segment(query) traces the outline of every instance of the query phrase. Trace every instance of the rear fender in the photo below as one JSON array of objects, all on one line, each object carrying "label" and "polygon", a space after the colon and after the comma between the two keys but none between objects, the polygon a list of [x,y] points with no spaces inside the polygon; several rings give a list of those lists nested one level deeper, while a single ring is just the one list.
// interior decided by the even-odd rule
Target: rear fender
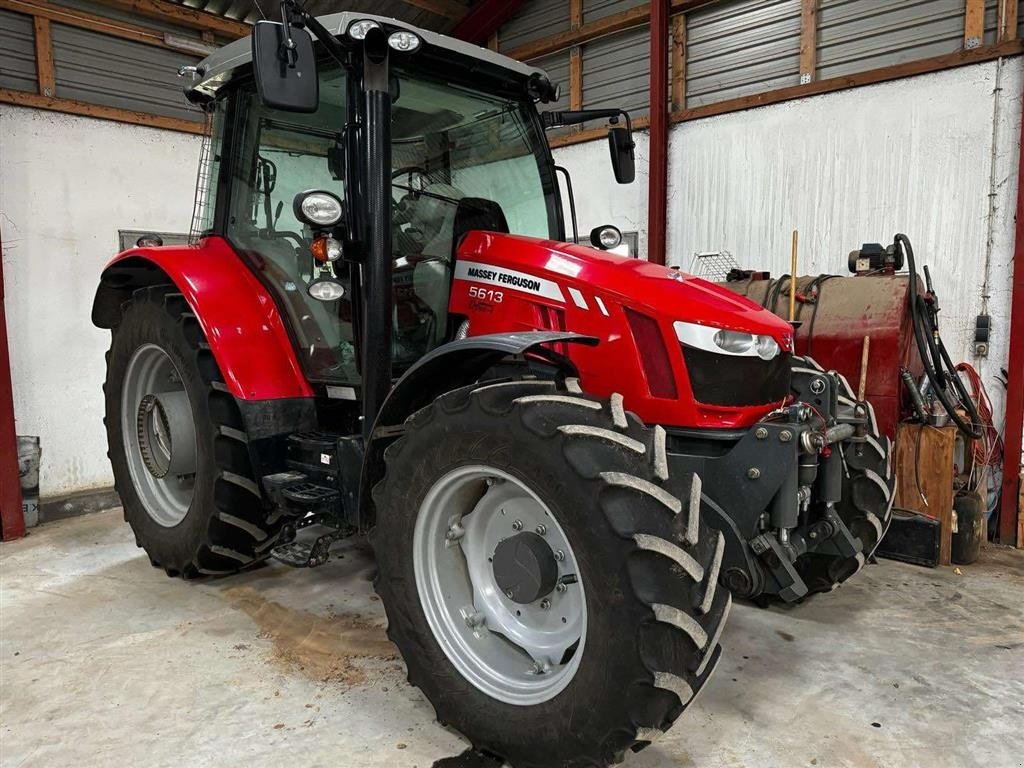
[{"label": "rear fender", "polygon": [[224,239],[210,236],[197,245],[132,249],[116,256],[103,271],[92,309],[92,321],[99,328],[114,328],[120,321],[122,306],[139,287],[171,282],[181,292],[203,330],[230,393],[241,401],[255,401],[313,397],[313,392],[302,371],[286,328],[271,295]]},{"label": "rear fender", "polygon": [[377,416],[363,462],[360,484],[360,507],[362,520],[367,522],[372,503],[370,492],[384,474],[384,449],[402,434],[406,418],[444,393],[477,381],[490,369],[503,360],[529,352],[534,353],[553,365],[563,375],[572,376],[577,374],[570,361],[539,345],[557,343],[576,343],[592,346],[599,342],[596,338],[568,332],[522,332],[477,336],[451,342],[431,351],[408,370],[392,389]]}]

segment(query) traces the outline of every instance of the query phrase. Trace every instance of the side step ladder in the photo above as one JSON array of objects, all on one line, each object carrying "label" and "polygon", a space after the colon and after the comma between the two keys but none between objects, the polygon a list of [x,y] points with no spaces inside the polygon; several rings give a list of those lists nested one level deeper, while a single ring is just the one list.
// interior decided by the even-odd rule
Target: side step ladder
[{"label": "side step ladder", "polygon": [[[294,516],[296,521],[286,525],[282,534],[282,543],[271,549],[270,556],[288,566],[299,568],[320,566],[328,562],[330,547],[334,542],[352,535],[355,530],[341,522],[341,494],[335,489],[311,482],[306,474],[292,471],[263,476],[263,484],[269,496],[281,512]],[[300,536],[300,531],[314,527],[327,528],[328,532],[317,535]]]}]

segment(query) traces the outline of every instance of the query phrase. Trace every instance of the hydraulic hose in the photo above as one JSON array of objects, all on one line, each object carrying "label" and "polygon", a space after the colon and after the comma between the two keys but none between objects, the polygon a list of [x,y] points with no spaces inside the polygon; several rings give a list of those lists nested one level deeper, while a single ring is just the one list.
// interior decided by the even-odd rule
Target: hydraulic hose
[{"label": "hydraulic hose", "polygon": [[[912,246],[908,237],[902,233],[894,237],[896,247],[902,249],[908,266],[911,316],[916,345],[927,377],[934,393],[951,419],[965,436],[979,440],[983,435],[980,416],[977,407],[951,361],[939,334],[933,307],[918,292],[916,266]],[[947,385],[951,381],[960,403],[951,398]],[[969,420],[965,420],[956,409],[958,404],[966,409]],[[930,277],[926,272],[929,293],[933,295]]]}]

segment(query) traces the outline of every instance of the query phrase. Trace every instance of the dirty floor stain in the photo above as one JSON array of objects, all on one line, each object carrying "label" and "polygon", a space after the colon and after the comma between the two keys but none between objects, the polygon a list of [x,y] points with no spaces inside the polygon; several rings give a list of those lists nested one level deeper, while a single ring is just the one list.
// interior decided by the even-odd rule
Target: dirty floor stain
[{"label": "dirty floor stain", "polygon": [[267,598],[254,588],[245,586],[226,589],[225,594],[233,607],[246,613],[259,628],[259,636],[270,640],[273,644],[273,660],[286,669],[299,672],[314,681],[342,683],[348,687],[366,683],[366,673],[357,662],[362,659],[389,661],[398,660],[397,649],[387,638],[383,627],[355,615],[342,614],[323,616],[288,607]]}]

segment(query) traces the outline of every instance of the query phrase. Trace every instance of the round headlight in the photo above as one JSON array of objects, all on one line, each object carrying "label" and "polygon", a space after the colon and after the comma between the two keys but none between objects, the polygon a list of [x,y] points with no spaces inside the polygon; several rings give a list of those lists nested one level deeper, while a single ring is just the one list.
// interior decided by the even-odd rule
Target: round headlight
[{"label": "round headlight", "polygon": [[593,229],[590,238],[593,246],[601,249],[608,250],[615,248],[622,243],[622,235],[619,229],[611,225],[607,225]]},{"label": "round headlight", "polygon": [[755,338],[751,334],[740,332],[725,330],[719,330],[714,335],[713,340],[716,346],[725,351],[734,354],[744,354],[749,353],[754,346],[755,342]]},{"label": "round headlight", "polygon": [[388,43],[391,48],[400,52],[412,52],[418,49],[421,44],[420,38],[414,33],[407,31],[398,31],[391,34],[388,38]]},{"label": "round headlight", "polygon": [[376,21],[365,19],[353,22],[348,29],[348,35],[355,40],[363,40],[371,29],[379,28],[380,26]]},{"label": "round headlight", "polygon": [[307,289],[308,294],[313,298],[323,302],[334,301],[342,298],[345,294],[345,287],[339,282],[326,278],[321,278],[311,283]]},{"label": "round headlight", "polygon": [[304,223],[314,227],[329,227],[335,225],[341,220],[343,213],[342,202],[333,194],[321,191],[302,192],[297,195],[293,206],[293,210],[297,218]]},{"label": "round headlight", "polygon": [[758,356],[765,360],[770,360],[776,357],[780,353],[780,348],[778,344],[771,336],[761,335],[757,337],[755,348]]}]

